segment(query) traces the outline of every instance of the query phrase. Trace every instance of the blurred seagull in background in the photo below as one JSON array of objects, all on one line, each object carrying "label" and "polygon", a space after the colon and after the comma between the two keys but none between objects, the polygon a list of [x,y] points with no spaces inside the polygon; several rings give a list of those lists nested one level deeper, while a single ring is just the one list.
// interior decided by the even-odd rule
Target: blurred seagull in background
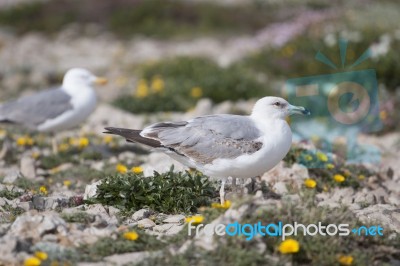
[{"label": "blurred seagull in background", "polygon": [[[87,70],[80,68],[74,68],[67,71],[63,79],[63,84],[59,87],[45,90],[32,95],[20,98],[6,103],[0,104],[0,122],[7,123],[17,124],[29,129],[41,132],[50,132],[52,133],[72,128],[77,126],[85,120],[94,110],[96,106],[97,100],[96,94],[93,88],[94,83],[102,85],[108,82],[105,78],[97,77]],[[53,152],[57,151],[55,140],[53,138]]]},{"label": "blurred seagull in background", "polygon": [[172,158],[189,167],[194,168],[211,177],[222,178],[220,193],[221,204],[224,204],[225,193],[224,188],[225,182],[228,177],[237,178],[246,178],[260,176],[275,166],[283,159],[290,149],[292,141],[292,133],[286,119],[289,115],[296,114],[310,115],[310,113],[306,108],[291,105],[284,99],[277,97],[265,97],[257,101],[250,116],[243,116],[226,114],[202,116],[194,118],[188,121],[176,122],[164,122],[153,124],[141,130],[107,127],[105,133],[119,135],[125,138],[129,142],[135,142],[143,144],[164,152]]}]

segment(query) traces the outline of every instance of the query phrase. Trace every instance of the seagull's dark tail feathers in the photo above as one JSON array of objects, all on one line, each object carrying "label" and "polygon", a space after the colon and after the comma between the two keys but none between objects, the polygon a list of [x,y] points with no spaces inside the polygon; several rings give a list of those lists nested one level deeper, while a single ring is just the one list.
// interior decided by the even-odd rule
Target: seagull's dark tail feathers
[{"label": "seagull's dark tail feathers", "polygon": [[152,147],[156,148],[163,147],[159,141],[153,139],[142,137],[140,134],[142,130],[135,130],[122,128],[106,127],[105,130],[108,130],[102,133],[108,134],[112,134],[121,136],[125,138],[129,142],[135,142],[143,144]]}]

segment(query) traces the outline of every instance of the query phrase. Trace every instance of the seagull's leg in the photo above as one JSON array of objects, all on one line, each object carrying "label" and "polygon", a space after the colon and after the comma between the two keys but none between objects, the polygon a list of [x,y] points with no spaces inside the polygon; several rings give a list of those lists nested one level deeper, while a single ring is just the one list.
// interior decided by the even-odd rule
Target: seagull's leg
[{"label": "seagull's leg", "polygon": [[237,183],[237,178],[236,177],[232,177],[232,191],[235,193],[237,193],[237,186],[238,188]]},{"label": "seagull's leg", "polygon": [[224,178],[221,183],[220,193],[220,197],[221,205],[224,205],[225,201],[225,192],[224,187],[225,189],[225,184],[226,180]]},{"label": "seagull's leg", "polygon": [[51,135],[52,141],[52,150],[54,155],[57,155],[58,153],[58,147],[57,140],[55,134],[53,134]]}]

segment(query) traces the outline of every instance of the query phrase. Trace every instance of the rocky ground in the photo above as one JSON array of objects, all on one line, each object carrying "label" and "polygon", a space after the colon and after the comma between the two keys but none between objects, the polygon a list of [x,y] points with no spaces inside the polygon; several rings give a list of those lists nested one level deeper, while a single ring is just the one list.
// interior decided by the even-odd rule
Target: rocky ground
[{"label": "rocky ground", "polygon": [[[207,194],[209,205],[202,205],[188,211],[183,208],[165,212],[146,207],[146,201],[141,202],[141,208],[126,208],[126,203],[96,199],[99,194],[98,187],[105,178],[125,180],[124,176],[152,177],[153,171],[168,172],[171,165],[175,165],[174,173],[186,169],[163,154],[151,153],[132,144],[128,145],[121,139],[111,138],[98,134],[104,126],[115,123],[139,128],[155,118],[129,114],[107,105],[100,105],[84,128],[58,137],[62,156],[52,156],[49,140],[39,135],[28,137],[11,128],[1,132],[3,147],[0,171],[2,176],[0,195],[1,243],[0,248],[1,260],[4,265],[18,265],[38,252],[44,252],[47,257],[41,264],[64,263],[83,265],[108,265],[149,264],[157,262],[174,263],[199,263],[209,261],[229,264],[230,258],[214,258],[216,250],[223,251],[224,240],[203,236],[198,238],[188,237],[186,218],[196,214],[206,223],[260,221],[310,222],[331,221],[333,216],[344,223],[379,224],[384,228],[384,237],[380,239],[364,237],[365,248],[357,246],[357,238],[350,244],[336,243],[331,247],[337,254],[314,256],[309,246],[315,240],[305,237],[299,240],[304,253],[301,258],[276,252],[280,241],[270,242],[258,237],[248,243],[244,239],[239,240],[248,252],[237,264],[256,263],[260,260],[278,264],[285,262],[304,263],[304,261],[335,263],[341,255],[352,256],[356,265],[369,261],[397,263],[400,250],[391,241],[396,241],[400,226],[399,204],[400,192],[396,185],[400,178],[397,160],[400,150],[400,136],[397,132],[380,137],[364,136],[363,141],[379,146],[383,155],[381,164],[368,166],[362,176],[355,170],[335,159],[324,171],[329,171],[323,174],[308,169],[303,165],[287,159],[265,175],[253,185],[246,179],[244,192],[233,191],[228,187],[228,198],[232,201],[232,206],[218,206],[218,183],[209,183],[212,192]],[[191,113],[170,114],[169,119],[178,120],[189,116],[220,112],[225,108],[234,108],[233,104],[228,102],[215,106],[203,99]],[[116,186],[117,194],[136,189],[122,183]],[[343,184],[331,180],[337,173],[347,178]],[[364,254],[368,250],[379,247],[383,249],[376,254]],[[237,106],[247,111],[252,104],[243,102]],[[320,154],[311,160],[326,162],[324,157]],[[170,195],[176,206],[180,206],[177,196]],[[306,183],[308,179],[316,180],[316,187]],[[128,232],[134,232],[139,237],[130,239]],[[201,258],[191,257],[197,253],[206,256]],[[357,185],[345,182],[357,179]],[[240,247],[231,245],[232,252]],[[307,144],[309,150],[313,144]]]},{"label": "rocky ground", "polygon": [[[0,127],[0,265],[305,265],[400,265],[400,190],[397,185],[400,180],[400,134],[396,129],[399,122],[396,71],[398,54],[392,51],[400,41],[398,26],[398,4],[390,1],[380,4],[357,2],[344,6],[323,4],[310,0],[304,6],[289,0],[281,6],[273,1],[265,1],[268,23],[250,33],[228,34],[212,29],[212,34],[181,35],[175,28],[169,37],[153,37],[145,28],[135,34],[122,37],[98,24],[92,23],[63,25],[54,32],[37,29],[19,33],[18,27],[26,27],[25,20],[18,21],[18,10],[3,14],[4,7],[15,6],[22,1],[0,1],[0,101],[33,92],[61,82],[63,73],[70,67],[86,67],[98,75],[105,75],[110,81],[106,87],[97,89],[100,98],[97,109],[80,128],[56,134],[59,153],[53,154],[50,136],[8,126]],[[313,75],[322,67],[312,60],[316,50],[310,44],[318,43],[332,60],[338,37],[349,39],[349,59],[356,59],[370,44],[373,49],[372,67],[377,69],[382,103],[380,117],[385,126],[383,132],[357,135],[358,143],[372,145],[380,151],[381,159],[376,164],[346,162],[342,149],[346,149],[345,141],[329,152],[323,150],[324,139],[313,136],[308,141],[295,142],[286,158],[272,170],[260,178],[243,180],[237,189],[229,179],[227,186],[228,204],[219,205],[219,180],[212,180],[198,172],[187,169],[164,154],[154,153],[141,146],[127,143],[121,138],[101,134],[106,126],[141,128],[152,123],[165,120],[178,121],[202,115],[226,113],[248,114],[260,93],[279,95],[286,78]],[[277,237],[263,237],[258,235],[247,241],[245,235],[229,237],[211,237],[204,233],[198,237],[188,234],[189,225],[241,223],[279,223],[349,224],[350,228],[380,225],[383,229],[383,236],[354,235],[342,236],[292,236],[289,242]],[[226,0],[226,6],[244,8],[254,2],[245,0]],[[152,6],[151,12],[143,14],[157,22],[157,13]],[[190,103],[173,109],[169,103]],[[4,24],[11,16],[14,28]],[[136,111],[129,108],[133,102],[139,106]],[[137,97],[141,88],[145,96]],[[379,22],[371,21],[369,17],[378,18]],[[193,3],[214,2],[197,0]]]}]

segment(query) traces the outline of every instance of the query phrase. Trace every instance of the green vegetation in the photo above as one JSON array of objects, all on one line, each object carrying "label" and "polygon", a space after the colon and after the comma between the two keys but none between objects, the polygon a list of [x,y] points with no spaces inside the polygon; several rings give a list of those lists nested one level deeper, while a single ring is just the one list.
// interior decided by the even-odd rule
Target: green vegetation
[{"label": "green vegetation", "polygon": [[[384,265],[391,260],[392,256],[398,252],[400,247],[398,237],[392,238],[388,237],[389,232],[384,233],[385,237],[369,236],[359,236],[351,234],[347,236],[304,236],[300,228],[300,233],[296,236],[291,237],[299,242],[300,248],[299,253],[289,254],[280,254],[278,248],[283,239],[279,237],[256,237],[247,242],[245,235],[239,236],[214,237],[215,249],[207,251],[199,247],[191,246],[183,254],[172,254],[166,251],[162,255],[147,259],[139,265],[252,265],[284,265],[288,264],[299,265],[339,265],[339,256],[350,256],[354,258],[353,265],[368,265],[373,261],[378,265]],[[247,202],[248,207],[239,223],[257,224],[261,220],[263,224],[272,223],[277,223],[281,220],[284,224],[296,222],[307,225],[321,222],[322,225],[347,223],[350,229],[361,225],[352,212],[345,208],[328,209],[317,207],[312,194],[303,194],[303,206],[296,203],[283,201],[283,205],[279,207],[274,205],[258,205]]]},{"label": "green vegetation", "polygon": [[51,34],[59,31],[69,24],[76,23],[83,25],[89,23],[96,23],[104,29],[107,29],[121,37],[128,37],[134,35],[143,35],[162,38],[174,36],[191,36],[197,34],[225,34],[241,32],[254,32],[263,27],[275,17],[275,8],[271,6],[252,5],[240,6],[227,6],[209,2],[194,2],[163,0],[143,0],[129,1],[117,0],[101,3],[95,0],[76,1],[60,0],[56,2],[34,2],[15,6],[9,9],[0,11],[0,25],[10,26],[19,33],[25,33],[31,31],[37,31]]},{"label": "green vegetation", "polygon": [[134,113],[146,112],[169,111],[185,111],[194,106],[200,97],[209,98],[217,103],[227,100],[235,100],[261,97],[272,93],[267,86],[261,82],[245,68],[236,66],[225,68],[220,67],[212,61],[204,58],[197,58],[179,57],[177,58],[164,60],[154,64],[148,64],[141,67],[139,71],[141,79],[138,83],[136,90],[132,95],[123,95],[114,102],[115,105],[121,108]]},{"label": "green vegetation", "polygon": [[98,187],[96,197],[91,200],[91,202],[104,204],[116,207],[124,211],[132,211],[141,209],[146,207],[156,211],[167,213],[187,213],[196,212],[197,208],[209,205],[214,196],[216,190],[211,181],[205,176],[197,172],[193,173],[185,172],[174,172],[172,167],[169,172],[161,174],[154,172],[153,176],[144,178],[142,174],[133,174],[133,173],[113,175],[105,178]]},{"label": "green vegetation", "polygon": [[6,189],[0,190],[0,198],[2,197],[6,198],[10,200],[20,197],[23,193],[21,192],[16,191],[12,190],[9,190],[5,188]]}]

